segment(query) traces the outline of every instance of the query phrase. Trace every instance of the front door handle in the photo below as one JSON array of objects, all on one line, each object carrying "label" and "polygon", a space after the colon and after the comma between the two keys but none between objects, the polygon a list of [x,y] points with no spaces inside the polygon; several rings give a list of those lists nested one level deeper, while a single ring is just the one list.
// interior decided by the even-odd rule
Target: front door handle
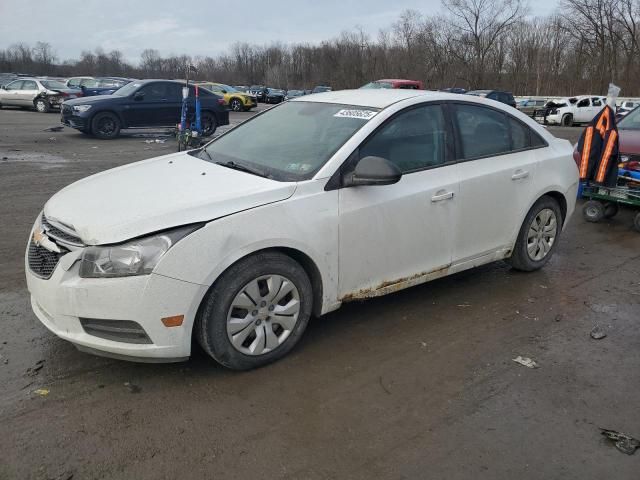
[{"label": "front door handle", "polygon": [[516,170],[516,172],[512,175],[511,179],[514,180],[518,180],[526,178],[529,176],[529,172],[524,170]]},{"label": "front door handle", "polygon": [[441,201],[451,199],[454,197],[454,192],[447,192],[443,190],[441,190],[435,193],[437,194],[431,197],[431,201],[435,203]]}]

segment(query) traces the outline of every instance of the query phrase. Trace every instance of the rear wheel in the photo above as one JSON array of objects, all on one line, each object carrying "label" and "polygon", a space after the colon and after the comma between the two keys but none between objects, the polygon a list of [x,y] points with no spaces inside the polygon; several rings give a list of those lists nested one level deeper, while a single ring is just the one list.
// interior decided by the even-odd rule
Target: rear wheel
[{"label": "rear wheel", "polygon": [[206,136],[210,136],[214,134],[216,130],[217,126],[217,122],[215,117],[212,113],[208,112],[202,112],[201,117],[202,135],[206,137]]},{"label": "rear wheel", "polygon": [[241,100],[237,98],[233,98],[230,103],[231,110],[235,112],[240,112],[244,110],[244,106]]},{"label": "rear wheel", "polygon": [[221,275],[203,301],[194,328],[195,335],[203,349],[224,366],[238,370],[246,370],[262,366],[282,358],[292,349],[302,336],[310,318],[312,306],[312,290],[311,283],[304,269],[293,259],[279,252],[264,252],[245,258],[234,265]]},{"label": "rear wheel", "polygon": [[40,113],[45,113],[49,112],[50,108],[49,102],[46,99],[42,98],[37,98],[34,102],[34,106],[36,110]]},{"label": "rear wheel", "polygon": [[120,130],[120,122],[115,114],[109,112],[97,113],[91,123],[91,131],[93,135],[101,139],[112,139],[118,137]]},{"label": "rear wheel", "polygon": [[584,204],[583,209],[583,216],[585,220],[589,222],[596,223],[600,221],[604,218],[605,214],[605,207],[603,203],[597,200],[589,200]]},{"label": "rear wheel", "polygon": [[605,205],[604,214],[604,218],[611,218],[618,214],[619,208],[618,204],[614,202],[609,202]]},{"label": "rear wheel", "polygon": [[507,260],[515,270],[532,271],[542,268],[552,256],[558,241],[563,223],[562,214],[557,201],[551,197],[543,196],[535,203],[528,213],[520,229],[511,257]]}]

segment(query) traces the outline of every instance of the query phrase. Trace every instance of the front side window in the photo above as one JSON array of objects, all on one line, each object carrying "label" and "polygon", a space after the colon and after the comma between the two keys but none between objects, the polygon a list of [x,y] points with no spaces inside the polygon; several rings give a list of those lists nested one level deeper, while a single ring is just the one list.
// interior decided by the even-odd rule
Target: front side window
[{"label": "front side window", "polygon": [[507,122],[504,114],[495,110],[480,106],[456,104],[454,108],[454,118],[457,123],[462,149],[462,158],[467,159],[508,153],[511,149],[511,144]]},{"label": "front side window", "polygon": [[330,159],[333,154],[365,124],[379,112],[377,108],[310,102],[295,101],[282,104],[250,119],[207,145],[204,150],[198,154],[199,158],[216,163],[244,166],[260,172],[278,181],[299,181],[309,179]]},{"label": "front side window", "polygon": [[407,110],[394,117],[371,137],[360,149],[359,157],[374,156],[385,158],[395,165],[404,173],[444,164],[447,138],[443,113],[440,105],[426,105]]},{"label": "front side window", "polygon": [[156,82],[142,87],[140,91],[144,94],[144,99],[147,101],[155,101],[164,100],[168,98],[167,85],[166,83]]},{"label": "front side window", "polygon": [[8,84],[5,88],[7,90],[20,90],[24,82],[21,80],[17,81],[15,81]]},{"label": "front side window", "polygon": [[627,115],[619,122],[617,126],[619,130],[640,130],[640,108],[636,108],[636,109],[632,111]]}]

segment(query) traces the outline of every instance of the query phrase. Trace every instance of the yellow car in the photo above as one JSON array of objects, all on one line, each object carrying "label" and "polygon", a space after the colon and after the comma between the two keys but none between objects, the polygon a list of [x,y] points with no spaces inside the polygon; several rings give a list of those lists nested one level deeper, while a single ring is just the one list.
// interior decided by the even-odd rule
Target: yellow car
[{"label": "yellow car", "polygon": [[211,82],[198,82],[197,85],[223,97],[226,105],[233,111],[238,112],[243,111],[247,111],[257,106],[257,100],[255,96],[239,91],[233,87],[224,84]]}]

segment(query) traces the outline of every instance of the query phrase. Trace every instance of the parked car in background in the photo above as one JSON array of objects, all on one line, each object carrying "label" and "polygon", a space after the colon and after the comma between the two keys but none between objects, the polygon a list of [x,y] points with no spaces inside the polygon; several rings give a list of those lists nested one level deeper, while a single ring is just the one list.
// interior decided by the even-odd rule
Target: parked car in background
[{"label": "parked car in background", "polygon": [[257,106],[257,100],[255,96],[239,91],[231,86],[219,83],[211,82],[196,82],[199,86],[208,90],[224,98],[225,104],[232,110],[236,112],[244,111],[248,111]]},{"label": "parked car in background", "polygon": [[134,80],[130,78],[114,77],[100,77],[91,79],[81,82],[80,87],[83,93],[83,96],[108,95],[113,93],[120,88]]},{"label": "parked car in background", "polygon": [[640,101],[623,101],[616,109],[616,120],[619,121],[640,105]]},{"label": "parked car in background", "polygon": [[265,103],[274,104],[280,103],[284,101],[286,95],[284,90],[272,88],[267,88],[265,99]]},{"label": "parked car in background", "polygon": [[245,93],[249,93],[250,89],[250,87],[249,86],[241,85],[236,85],[234,86],[233,86],[236,90]]},{"label": "parked car in background", "polygon": [[[112,94],[95,96],[68,101],[63,104],[61,119],[64,124],[88,134],[104,139],[116,138],[122,129],[148,127],[173,127],[180,121],[183,82],[166,80],[143,80],[129,83]],[[205,136],[213,134],[218,126],[227,125],[229,121],[229,113],[222,98],[203,88],[200,92],[203,132]],[[195,90],[193,85],[190,85],[189,102],[190,100],[189,117],[193,116]]]},{"label": "parked car in background", "polygon": [[265,102],[266,100],[267,87],[263,85],[252,85],[249,89],[249,93],[254,96],[255,96],[257,101],[260,102]]},{"label": "parked car in background", "polygon": [[48,112],[52,109],[60,108],[62,102],[69,99],[74,99],[82,96],[82,91],[78,89],[69,88],[63,83],[55,80],[32,78],[27,77],[18,79],[0,87],[0,108],[4,106],[10,106],[28,108],[32,108],[39,112],[44,113]]},{"label": "parked car in background", "polygon": [[397,79],[383,79],[381,80],[377,80],[366,84],[359,88],[364,89],[416,89],[423,90],[424,86],[422,81],[413,80]]},{"label": "parked car in background", "polygon": [[86,351],[135,360],[174,361],[189,358],[194,338],[220,364],[240,370],[262,366],[286,355],[299,342],[311,317],[337,310],[344,302],[380,296],[504,258],[517,270],[532,271],[542,268],[554,254],[565,226],[575,208],[579,172],[572,158],[572,146],[513,108],[480,98],[414,90],[348,90],[328,95],[295,98],[250,119],[201,148],[126,165],[76,182],[51,197],[31,230],[25,261],[27,284],[34,313],[49,330]]},{"label": "parked car in background", "polygon": [[619,136],[619,150],[620,156],[619,175],[639,181],[640,181],[640,108],[636,107],[617,124]]},{"label": "parked car in background", "polygon": [[464,94],[468,91],[466,89],[459,87],[450,87],[446,88],[443,88],[438,91],[459,94]]},{"label": "parked car in background", "polygon": [[516,103],[516,108],[525,114],[529,116],[534,117],[535,112],[544,108],[545,104],[546,104],[546,100],[542,99],[522,99]]},{"label": "parked car in background", "polygon": [[286,100],[306,95],[306,91],[304,90],[291,89],[286,92],[285,100]]},{"label": "parked car in background", "polygon": [[472,95],[481,97],[493,100],[509,105],[514,108],[516,108],[516,103],[514,98],[511,92],[500,91],[494,90],[473,90],[465,92],[468,95]]},{"label": "parked car in background", "polygon": [[544,109],[537,110],[535,119],[543,124],[570,126],[577,124],[589,123],[604,107],[606,103],[606,97],[602,96],[582,95],[584,96],[556,99],[551,100],[546,104]]},{"label": "parked car in background", "polygon": [[320,85],[313,88],[312,93],[320,93],[332,91],[332,89],[330,86],[326,86]]}]

